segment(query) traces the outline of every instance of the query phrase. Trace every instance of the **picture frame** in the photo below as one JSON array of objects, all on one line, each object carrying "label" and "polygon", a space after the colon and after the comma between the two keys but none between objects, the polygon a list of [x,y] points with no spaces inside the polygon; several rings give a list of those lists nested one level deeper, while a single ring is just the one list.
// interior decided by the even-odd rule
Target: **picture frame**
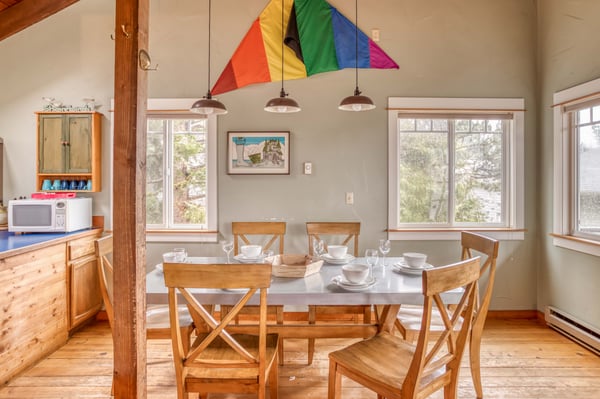
[{"label": "picture frame", "polygon": [[227,137],[227,174],[234,175],[254,175],[258,174],[271,175],[290,175],[290,131],[229,131]]}]

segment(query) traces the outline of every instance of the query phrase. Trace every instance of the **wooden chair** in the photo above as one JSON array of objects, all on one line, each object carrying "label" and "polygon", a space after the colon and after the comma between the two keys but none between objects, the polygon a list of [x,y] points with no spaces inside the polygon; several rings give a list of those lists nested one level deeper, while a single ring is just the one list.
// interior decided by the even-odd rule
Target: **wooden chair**
[{"label": "wooden chair", "polygon": [[[480,367],[480,349],[483,330],[492,295],[499,247],[499,241],[486,236],[470,232],[463,231],[461,235],[462,259],[467,259],[476,255],[485,256],[485,261],[481,264],[480,275],[480,286],[482,278],[487,274],[487,285],[480,303],[478,295],[475,308],[473,325],[471,331],[469,349],[471,372],[477,398],[483,398]],[[405,339],[412,342],[421,328],[422,307],[401,307],[395,325]],[[442,331],[444,327],[439,313],[433,312],[430,330],[434,332]]]},{"label": "wooden chair", "polygon": [[[423,273],[422,292],[424,296],[424,302],[420,333],[416,346],[389,332],[383,331],[369,339],[358,342],[348,347],[329,354],[329,370],[328,399],[339,399],[341,394],[341,376],[345,376],[376,392],[378,399],[406,399],[425,398],[444,387],[444,399],[456,399],[458,376],[461,360],[472,322],[472,316],[476,301],[479,272],[479,258],[473,258],[450,265],[426,270]],[[450,314],[440,294],[464,286],[464,292],[455,312]],[[430,324],[433,308],[440,312],[445,328],[434,343],[430,343]],[[459,315],[465,315],[462,323]]]},{"label": "wooden chair", "polygon": [[[327,251],[327,244],[324,238],[328,239],[339,238],[336,244],[347,245],[355,257],[359,257],[359,251],[358,240],[360,232],[360,222],[307,222],[306,227],[308,238],[308,243],[309,255],[314,255],[313,239],[323,240],[324,244],[324,250]],[[358,315],[362,315],[364,323],[370,323],[371,319],[371,307],[359,305],[355,306],[350,306],[336,305],[326,306],[310,305],[308,318],[309,324],[315,324],[320,315],[325,317],[325,315],[353,315],[356,323],[358,320]],[[308,342],[308,364],[313,363],[315,339],[311,338]]]},{"label": "wooden chair", "polygon": [[[271,275],[271,266],[267,264],[207,264],[163,263],[165,284],[168,289],[169,305],[171,311],[171,329],[178,399],[188,398],[187,392],[198,392],[201,398],[206,398],[206,393],[257,393],[259,399],[266,398],[266,386],[268,377],[270,388],[270,399],[277,399],[278,387],[278,334],[267,334],[267,289],[270,285]],[[229,313],[218,322],[212,315],[210,310],[198,302],[189,290],[194,288],[225,289],[245,289]],[[236,334],[228,332],[236,316],[246,305],[249,299],[258,291],[260,299],[259,310],[259,321],[257,334]],[[200,331],[187,351],[185,342],[186,338],[181,332],[176,311],[180,297],[184,299],[192,313],[201,317],[206,331]]]},{"label": "wooden chair", "polygon": [[[114,323],[114,312],[112,303],[113,293],[113,267],[110,259],[113,252],[113,235],[107,235],[95,240],[95,246],[100,284],[100,288],[109,324],[112,330]],[[146,311],[146,339],[169,339],[171,335],[169,316],[169,307],[166,305],[148,305]],[[181,333],[186,336],[190,336],[195,328],[192,318],[189,313],[187,307],[183,306],[178,310]]]},{"label": "wooden chair", "polygon": [[[263,247],[263,251],[273,250],[275,254],[283,254],[284,250],[284,236],[286,232],[286,222],[232,222],[232,230],[234,247],[233,251],[235,256],[240,254],[240,249],[241,245],[259,244]],[[284,320],[284,311],[283,306],[267,306],[267,313],[270,315],[275,315],[276,323],[283,324]],[[258,314],[258,307],[247,306],[241,314]],[[279,362],[283,365],[284,357],[284,350],[283,339],[279,343]],[[226,314],[231,310],[231,306],[222,305],[220,306],[222,314]]]}]

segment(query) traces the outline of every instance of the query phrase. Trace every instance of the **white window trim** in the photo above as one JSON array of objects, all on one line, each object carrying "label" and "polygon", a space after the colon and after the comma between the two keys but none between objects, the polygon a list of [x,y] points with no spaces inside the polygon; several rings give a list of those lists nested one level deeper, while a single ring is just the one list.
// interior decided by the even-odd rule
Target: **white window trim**
[{"label": "white window trim", "polygon": [[600,243],[595,243],[590,240],[578,239],[572,236],[570,231],[571,193],[570,183],[572,179],[570,161],[571,161],[569,132],[570,130],[568,113],[564,112],[564,105],[590,100],[595,96],[600,99],[600,78],[595,80],[557,92],[553,95],[554,111],[553,115],[554,137],[554,198],[553,245],[600,257]]},{"label": "white window trim", "polygon": [[[146,233],[146,242],[218,242],[217,219],[217,206],[218,202],[217,193],[217,134],[216,115],[208,115],[207,160],[207,164],[212,167],[208,167],[207,176],[207,231],[192,230],[188,231],[182,230],[176,230],[152,231]],[[189,115],[197,119],[198,115],[189,111],[190,106],[198,99],[181,98],[173,99],[147,99],[147,110],[155,112],[160,111],[175,112],[179,115]],[[113,152],[114,123],[111,117],[111,147],[110,170],[111,177],[113,174]],[[111,192],[110,201],[111,224],[112,226],[113,200],[113,179],[110,179],[110,188]],[[111,109],[114,109],[114,100],[111,100]]]},{"label": "white window trim", "polygon": [[524,240],[524,99],[510,98],[441,98],[389,97],[388,102],[388,225],[391,230],[387,233],[390,240],[460,240],[460,229],[456,228],[448,229],[441,229],[433,227],[429,229],[399,229],[395,232],[396,215],[398,214],[397,203],[398,194],[397,189],[397,167],[398,162],[397,143],[398,108],[407,109],[415,109],[421,112],[440,110],[488,111],[500,111],[504,110],[513,112],[514,128],[513,139],[508,140],[509,149],[508,153],[512,154],[508,168],[510,175],[511,185],[508,190],[510,215],[508,215],[510,227],[502,229],[478,229],[465,228],[471,231],[479,231],[497,239],[506,240]]}]

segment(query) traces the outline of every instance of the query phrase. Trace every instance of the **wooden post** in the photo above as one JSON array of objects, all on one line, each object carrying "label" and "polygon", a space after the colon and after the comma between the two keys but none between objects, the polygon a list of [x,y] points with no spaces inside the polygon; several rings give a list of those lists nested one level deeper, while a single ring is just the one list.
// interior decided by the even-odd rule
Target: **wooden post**
[{"label": "wooden post", "polygon": [[116,399],[146,399],[146,337],[145,314],[145,193],[146,125],[145,119],[147,99],[147,73],[137,66],[139,50],[147,48],[148,40],[149,8],[148,0],[116,0],[115,37],[114,135],[113,194],[114,278],[114,395]]}]

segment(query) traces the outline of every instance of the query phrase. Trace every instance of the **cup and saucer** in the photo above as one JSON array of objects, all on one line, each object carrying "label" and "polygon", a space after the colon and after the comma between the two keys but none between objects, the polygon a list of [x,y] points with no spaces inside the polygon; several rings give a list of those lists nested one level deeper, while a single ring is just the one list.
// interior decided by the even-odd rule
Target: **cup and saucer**
[{"label": "cup and saucer", "polygon": [[360,264],[349,264],[342,267],[342,274],[334,277],[331,281],[341,288],[348,291],[362,291],[367,289],[374,285],[376,281],[374,277],[369,275],[370,268],[366,265]]},{"label": "cup and saucer", "polygon": [[261,263],[264,261],[265,257],[264,255],[260,255],[256,257],[249,257],[243,254],[238,254],[233,257],[235,260],[241,263]]},{"label": "cup and saucer", "polygon": [[413,275],[421,275],[424,270],[429,269],[434,267],[430,264],[426,262],[427,257],[425,254],[415,253],[405,253],[401,259],[396,263],[392,266],[392,270],[403,273]]},{"label": "cup and saucer", "polygon": [[235,260],[241,263],[262,263],[265,257],[263,254],[261,245],[244,245],[240,247],[241,254],[233,256]]},{"label": "cup and saucer", "polygon": [[327,253],[321,255],[321,259],[330,264],[343,265],[353,261],[355,257],[347,253],[348,247],[344,245],[329,245],[327,248]]}]

